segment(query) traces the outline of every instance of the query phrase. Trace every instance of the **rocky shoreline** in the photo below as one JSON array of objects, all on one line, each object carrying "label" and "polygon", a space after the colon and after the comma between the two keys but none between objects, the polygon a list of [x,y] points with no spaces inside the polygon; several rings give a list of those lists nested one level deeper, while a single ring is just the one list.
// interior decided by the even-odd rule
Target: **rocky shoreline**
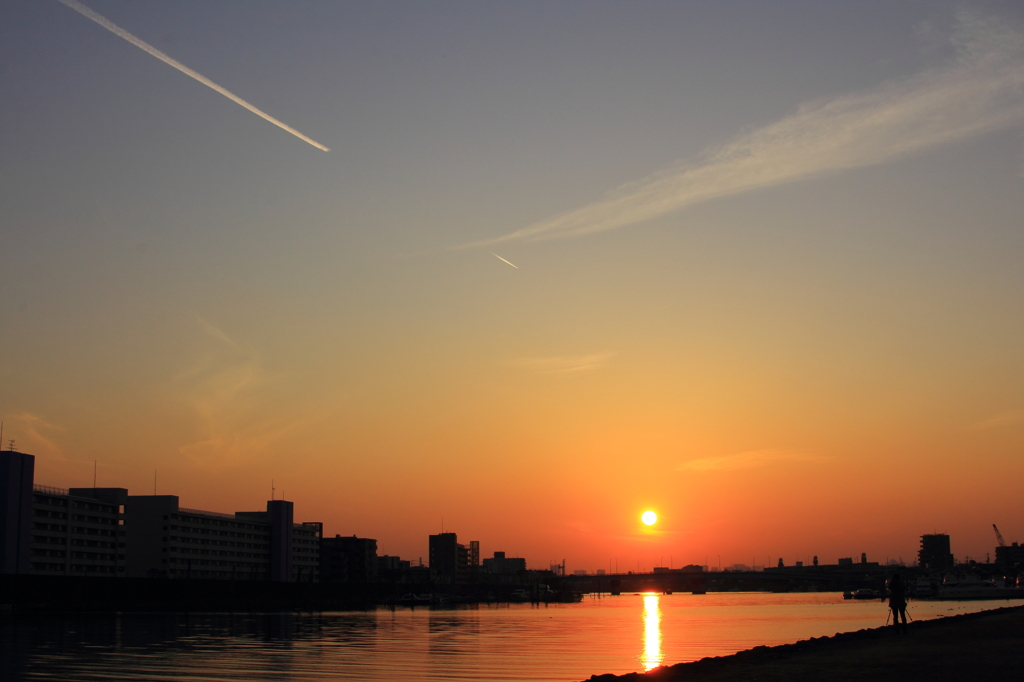
[{"label": "rocky shoreline", "polygon": [[706,658],[693,662],[661,667],[647,673],[593,675],[587,682],[721,682],[737,680],[767,682],[790,680],[828,680],[834,682],[881,679],[885,677],[902,680],[997,680],[1024,679],[1024,607],[1009,607],[912,623],[905,634],[898,633],[890,626],[837,634],[774,647],[760,646],[728,656]]}]

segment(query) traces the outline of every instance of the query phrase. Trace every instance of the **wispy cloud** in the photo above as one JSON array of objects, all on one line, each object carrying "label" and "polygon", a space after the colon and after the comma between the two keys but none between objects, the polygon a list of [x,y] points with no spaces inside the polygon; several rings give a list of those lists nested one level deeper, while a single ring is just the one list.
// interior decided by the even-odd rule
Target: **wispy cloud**
[{"label": "wispy cloud", "polygon": [[800,107],[797,112],[770,125],[752,131],[694,161],[677,165],[619,189],[606,199],[545,220],[497,238],[466,244],[463,248],[520,240],[529,241],[584,235],[633,225],[707,200],[791,182],[817,175],[879,164],[988,132],[1020,124],[1024,119],[1024,37],[993,19],[982,19],[966,11],[959,16],[953,39],[959,56],[943,68],[885,84],[874,89]]},{"label": "wispy cloud", "polygon": [[830,459],[825,456],[779,449],[763,449],[765,450],[749,451],[732,455],[695,459],[684,463],[677,468],[681,471],[694,471],[698,472],[715,471],[732,471],[764,467],[776,464],[818,462]]},{"label": "wispy cloud", "polygon": [[204,353],[175,377],[172,386],[176,399],[189,407],[200,419],[199,439],[182,446],[179,451],[202,465],[211,465],[235,462],[247,454],[253,454],[271,439],[280,426],[271,423],[273,419],[260,419],[261,406],[265,399],[264,393],[271,380],[259,353],[232,338],[220,328],[198,315],[193,315],[195,322],[215,344],[207,346]]},{"label": "wispy cloud", "polygon": [[[5,432],[6,441],[15,440],[15,449],[24,452],[44,452],[50,456],[65,459],[60,447],[40,431],[66,431],[64,427],[51,423],[39,415],[27,412],[22,412],[6,417],[7,425]],[[7,447],[9,443],[2,443],[2,447]]]},{"label": "wispy cloud", "polygon": [[597,370],[607,366],[614,354],[610,353],[597,353],[599,354],[564,356],[536,357],[520,358],[512,362],[514,365],[537,373],[558,374],[577,374]]},{"label": "wispy cloud", "polygon": [[255,114],[313,146],[324,151],[330,151],[329,148],[315,141],[259,109],[253,105],[172,58],[109,20],[76,0],[57,0],[60,2],[167,64],[207,86]]},{"label": "wispy cloud", "polygon": [[197,314],[191,317],[206,338],[199,353],[170,380],[170,399],[182,406],[195,417],[195,422],[177,451],[198,467],[215,470],[247,465],[274,457],[289,440],[301,437],[337,416],[338,402],[336,398],[327,403],[318,403],[309,395],[298,396],[294,390],[295,377],[288,372],[269,369],[271,364],[257,348]]},{"label": "wispy cloud", "polygon": [[197,314],[193,317],[204,330],[212,337],[222,342],[231,348],[239,351],[243,350],[240,344],[232,339],[222,330],[209,322]]},{"label": "wispy cloud", "polygon": [[983,430],[1024,423],[1024,409],[1017,409],[999,413],[981,421],[974,425],[975,429]]}]

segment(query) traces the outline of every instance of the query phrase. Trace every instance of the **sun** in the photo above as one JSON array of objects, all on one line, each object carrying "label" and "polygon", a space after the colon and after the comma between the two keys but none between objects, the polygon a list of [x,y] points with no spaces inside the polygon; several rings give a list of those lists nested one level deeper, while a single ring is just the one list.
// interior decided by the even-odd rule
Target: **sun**
[{"label": "sun", "polygon": [[644,524],[648,526],[652,526],[657,523],[658,517],[654,511],[649,510],[644,512],[641,516],[641,520]]}]

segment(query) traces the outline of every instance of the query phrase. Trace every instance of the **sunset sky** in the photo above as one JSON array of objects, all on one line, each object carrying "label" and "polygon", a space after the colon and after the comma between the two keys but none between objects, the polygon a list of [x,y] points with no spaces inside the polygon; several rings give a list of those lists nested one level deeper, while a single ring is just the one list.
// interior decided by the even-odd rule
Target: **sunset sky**
[{"label": "sunset sky", "polygon": [[[106,20],[295,131],[294,135],[57,0],[15,0],[0,7],[0,414],[17,450],[35,454],[37,484],[91,487],[95,460],[98,484],[148,493],[178,494],[183,506],[225,512],[263,508],[272,491],[296,502],[296,521],[324,521],[326,532],[377,538],[379,553],[427,559],[427,535],[445,529],[541,568],[564,559],[571,570],[810,560],[850,556],[913,561],[921,533],[949,532],[955,555],[983,560],[995,545],[992,522],[1011,540],[1024,541],[1024,9],[1020,2],[173,2],[82,0]],[[650,530],[638,518],[648,508],[661,517]]]}]

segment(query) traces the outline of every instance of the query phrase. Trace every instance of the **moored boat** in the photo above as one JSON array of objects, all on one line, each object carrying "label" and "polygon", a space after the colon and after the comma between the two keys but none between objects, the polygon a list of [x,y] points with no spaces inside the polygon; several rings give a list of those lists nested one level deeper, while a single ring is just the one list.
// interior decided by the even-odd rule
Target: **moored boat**
[{"label": "moored boat", "polygon": [[1014,587],[1001,587],[993,581],[974,578],[944,580],[936,599],[945,600],[967,600],[1024,598],[1024,590]]},{"label": "moored boat", "polygon": [[529,595],[525,589],[515,589],[510,593],[509,597],[509,601],[514,602],[524,602],[529,601]]},{"label": "moored boat", "polygon": [[913,589],[912,596],[917,599],[929,598],[935,596],[936,592],[935,585],[927,578],[919,578],[915,584]]}]

